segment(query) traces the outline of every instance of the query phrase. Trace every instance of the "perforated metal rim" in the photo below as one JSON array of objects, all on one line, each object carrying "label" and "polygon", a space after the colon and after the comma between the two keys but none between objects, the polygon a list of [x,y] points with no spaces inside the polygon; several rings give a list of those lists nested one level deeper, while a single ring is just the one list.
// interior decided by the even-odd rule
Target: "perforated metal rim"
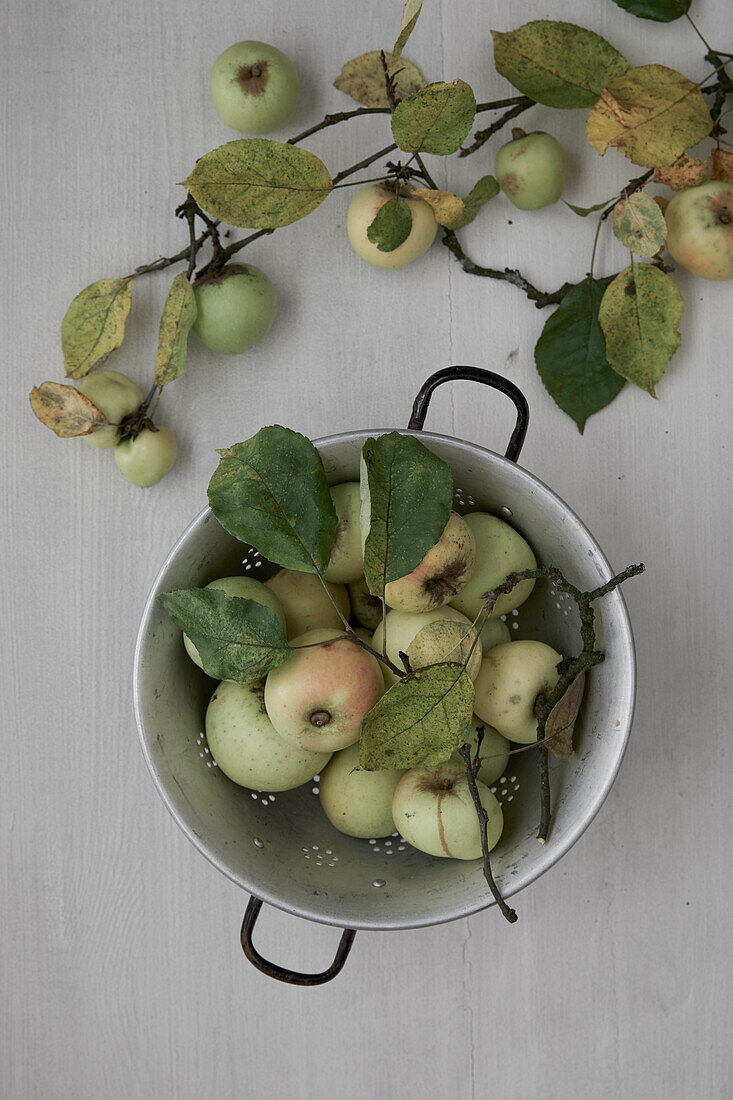
[{"label": "perforated metal rim", "polygon": [[[291,905],[284,896],[262,888],[255,882],[234,873],[211,852],[177,809],[168,795],[148,747],[142,711],[141,686],[141,657],[146,630],[163,577],[182,546],[194,530],[209,521],[213,514],[207,505],[193,520],[178,539],[159,570],[146,601],[135,647],[133,693],[136,722],[144,758],[161,797],[176,822],[196,848],[223,874],[248,892],[284,911],[320,923],[340,927],[345,924],[338,914],[330,914],[305,904]],[[616,590],[609,599],[617,601],[618,616],[623,633],[623,650],[626,660],[626,695],[618,701],[625,718],[623,738],[618,744],[613,764],[585,812],[566,832],[561,843],[550,841],[544,846],[542,865],[516,875],[504,887],[504,894],[508,899],[532,883],[553,866],[576,842],[599,811],[613,784],[625,754],[634,714],[636,687],[635,649],[626,603],[620,590]],[[402,429],[382,428],[353,432],[339,433],[314,440],[314,446],[321,447],[341,441],[362,441],[395,430],[415,436],[428,444],[432,440],[457,446],[472,454],[478,462],[485,456],[508,467],[533,490],[545,494],[576,526],[576,536],[583,538],[588,551],[608,580],[614,575],[610,565],[597,542],[573,510],[538,477],[493,451],[451,436],[423,431],[410,433]],[[474,902],[457,899],[452,909],[439,916],[421,917],[418,912],[408,920],[378,919],[348,920],[349,927],[370,930],[400,930],[442,924],[471,915],[495,904],[489,896]]]}]

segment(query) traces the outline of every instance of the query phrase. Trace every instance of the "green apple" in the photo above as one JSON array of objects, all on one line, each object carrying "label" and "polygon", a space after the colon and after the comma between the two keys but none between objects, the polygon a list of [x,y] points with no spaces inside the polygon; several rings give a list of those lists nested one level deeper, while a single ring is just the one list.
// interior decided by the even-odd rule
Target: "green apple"
[{"label": "green apple", "polygon": [[358,742],[351,746],[335,753],[321,775],[319,786],[319,796],[324,811],[335,828],[350,836],[362,838],[376,838],[391,834],[395,828],[392,816],[392,803],[395,790],[405,770],[392,770],[366,771],[360,765],[360,746]]},{"label": "green apple", "polygon": [[[406,772],[397,785],[392,804],[392,812],[395,825],[405,840],[416,848],[433,856],[472,860],[481,858],[481,835],[478,817],[469,788],[464,765],[451,760],[434,768],[416,767]],[[503,827],[503,815],[498,802],[487,786],[479,780],[477,786],[481,802],[488,816],[487,833],[489,851],[498,843]]]},{"label": "green apple", "polygon": [[[431,548],[412,572],[403,577],[388,583],[385,588],[385,601],[389,607],[403,611],[422,612],[438,608],[455,599],[456,595],[463,590],[472,574],[476,561],[476,546],[473,533],[463,518],[456,513],[452,512],[439,541]],[[366,536],[362,525],[362,537],[364,542]]]},{"label": "green apple", "polygon": [[278,598],[285,615],[287,638],[292,639],[311,629],[323,627],[342,629],[343,623],[338,610],[347,621],[350,613],[349,597],[344,585],[328,583],[328,593],[317,575],[283,569],[265,582],[265,586]]},{"label": "green apple", "polygon": [[338,521],[336,536],[329,563],[323,575],[326,581],[344,583],[357,581],[363,574],[363,562],[360,531],[360,482],[348,482],[331,486],[330,493],[337,513]]},{"label": "green apple", "polygon": [[385,689],[380,664],[373,656],[343,633],[327,628],[308,631],[290,642],[294,651],[287,661],[269,673],[265,685],[265,706],[271,722],[280,736],[309,751],[333,751],[347,747],[359,739],[362,720],[382,695]]},{"label": "green apple", "polygon": [[108,420],[108,424],[87,436],[82,437],[87,444],[99,448],[110,448],[117,445],[119,438],[119,424],[123,419],[137,410],[143,401],[143,394],[137,384],[124,374],[114,371],[100,371],[86,376],[78,382],[77,388],[96,405]]},{"label": "green apple", "polygon": [[347,587],[353,615],[359,623],[372,633],[382,620],[382,605],[380,599],[370,593],[363,576],[356,581],[349,583]]},{"label": "green apple", "polygon": [[492,647],[511,640],[511,633],[509,627],[500,618],[490,618],[485,623],[480,634],[480,640],[484,657]]},{"label": "green apple", "polygon": [[263,134],[280,128],[290,119],[296,108],[299,96],[299,81],[297,71],[288,57],[274,46],[253,40],[236,43],[219,55],[213,65],[210,78],[212,98],[216,109],[223,121],[234,129],[247,134]]},{"label": "green apple", "polygon": [[503,145],[495,155],[494,174],[501,188],[515,206],[523,210],[535,210],[557,202],[562,193],[565,174],[565,158],[562,146],[552,135],[539,131],[527,134],[519,128],[512,130],[515,139]]},{"label": "green apple", "polygon": [[[479,730],[484,731],[480,749],[481,762],[477,777],[482,782],[489,787],[494,783],[504,774],[510,755],[510,742],[491,726],[476,715],[472,718],[471,735],[467,739],[471,747],[471,756],[473,760],[477,743]],[[456,750],[451,759],[460,763],[465,768],[464,760]]]},{"label": "green apple", "polygon": [[349,206],[347,214],[347,232],[351,245],[359,257],[372,265],[386,269],[399,269],[411,263],[423,255],[434,242],[438,227],[432,209],[428,204],[405,189],[400,197],[409,205],[412,216],[412,227],[409,237],[393,251],[383,251],[368,239],[367,231],[380,208],[388,201],[395,198],[395,186],[385,181],[367,184],[357,191]]},{"label": "green apple", "polygon": [[192,329],[201,341],[211,350],[226,354],[240,354],[255,345],[267,334],[275,317],[277,301],[274,286],[260,269],[252,265],[230,264],[214,275],[206,276],[195,284],[194,291],[197,308],[197,316]]},{"label": "green apple", "polygon": [[733,184],[712,180],[679,192],[669,202],[665,212],[667,227],[667,247],[673,259],[683,267],[701,277],[712,280],[728,280],[733,278]]},{"label": "green apple", "polygon": [[[286,627],[284,611],[276,595],[261,582],[251,577],[239,575],[217,579],[204,586],[208,589],[222,590],[226,595],[244,598],[252,600],[271,609],[280,621],[284,631]],[[203,668],[200,656],[196,647],[189,637],[184,632],[183,637],[184,646],[190,658],[199,668]]]},{"label": "green apple", "polygon": [[217,686],[206,711],[205,728],[208,747],[220,770],[236,783],[254,790],[270,792],[289,790],[309,781],[328,763],[331,754],[327,752],[308,752],[279,736],[268,718],[264,704],[264,688],[261,683],[245,685],[225,680]]},{"label": "green apple", "polygon": [[[473,640],[473,633],[471,621],[451,606],[444,606],[433,610],[419,613],[389,610],[385,618],[385,623],[380,622],[373,635],[372,647],[381,653],[383,648],[384,628],[386,623],[387,656],[398,668],[403,668],[400,652],[408,654],[413,669],[448,660],[463,661]],[[481,661],[481,645],[479,641],[473,651],[469,672],[474,676],[478,674]],[[385,680],[388,687],[397,682],[399,677],[388,668],[383,666]],[[439,624],[445,624],[445,633]]]},{"label": "green apple", "polygon": [[135,437],[124,440],[115,446],[115,458],[118,468],[131,483],[144,488],[153,486],[163,478],[173,467],[177,454],[177,441],[172,431],[168,427],[156,426],[155,429],[143,428]]},{"label": "green apple", "polygon": [[[531,548],[524,538],[508,524],[494,515],[478,512],[463,516],[474,537],[476,548],[476,567],[458,594],[451,600],[451,604],[473,620],[484,605],[483,595],[503,582],[510,572],[537,568],[537,561]],[[491,618],[497,618],[519,607],[530,595],[534,587],[534,580],[522,580],[509,594],[498,596]]]},{"label": "green apple", "polygon": [[557,667],[564,657],[544,642],[529,640],[518,640],[496,646],[483,659],[481,669],[475,683],[475,713],[511,741],[522,744],[532,743],[537,737],[537,719],[533,708],[538,694],[548,695],[559,679]]}]

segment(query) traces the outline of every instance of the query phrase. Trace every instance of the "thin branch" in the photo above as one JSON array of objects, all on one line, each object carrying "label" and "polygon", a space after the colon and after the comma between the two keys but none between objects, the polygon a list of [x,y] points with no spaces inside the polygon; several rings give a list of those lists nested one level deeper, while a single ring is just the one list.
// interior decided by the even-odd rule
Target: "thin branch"
[{"label": "thin branch", "polygon": [[295,145],[316,133],[329,127],[355,117],[377,114],[389,114],[391,110],[387,107],[363,107],[350,111],[333,114],[327,114],[321,122],[307,129],[294,137],[287,139],[286,144]]},{"label": "thin branch", "polygon": [[376,161],[388,155],[398,148],[396,144],[392,144],[365,158],[361,161],[349,168],[343,170],[333,177],[333,184],[335,185],[362,169],[367,167]]},{"label": "thin branch", "polygon": [[461,148],[458,156],[462,158],[470,155],[483,146],[491,137],[505,126],[508,122],[522,114],[535,105],[535,101],[525,96],[514,98],[514,106],[503,114],[488,127],[475,133],[471,145]]},{"label": "thin branch", "polygon": [[536,287],[517,270],[508,268],[500,269],[487,268],[477,264],[468,257],[462,247],[454,231],[444,229],[442,242],[460,263],[463,270],[470,274],[507,282],[515,286],[523,292],[529,300],[535,303],[536,308],[540,309],[553,304],[558,304],[576,284],[570,283],[565,283],[555,291],[549,292],[542,291]]},{"label": "thin branch", "polygon": [[509,923],[514,923],[518,920],[516,911],[510,908],[504,900],[494,879],[491,867],[487,833],[488,815],[481,801],[474,774],[470,751],[470,745],[466,743],[458,750],[464,762],[469,789],[475,806],[480,826],[481,845],[484,876],[493,896],[503,915]]}]

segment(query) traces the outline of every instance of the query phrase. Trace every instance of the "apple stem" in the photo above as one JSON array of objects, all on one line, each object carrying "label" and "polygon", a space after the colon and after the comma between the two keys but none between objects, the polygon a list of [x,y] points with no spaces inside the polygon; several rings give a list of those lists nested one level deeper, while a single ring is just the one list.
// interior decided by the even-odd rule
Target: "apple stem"
[{"label": "apple stem", "polygon": [[[535,105],[535,101],[523,95],[517,103],[498,118],[486,129],[475,132],[471,145],[462,148],[457,155],[462,158],[470,155],[480,148],[496,133],[503,128],[505,124],[526,111]],[[487,104],[480,106],[484,109],[491,106]]]},{"label": "apple stem", "polygon": [[481,840],[483,872],[492,894],[503,915],[509,923],[515,923],[518,919],[516,911],[509,907],[502,896],[493,876],[491,866],[487,832],[488,816],[480,797],[474,773],[474,765],[471,759],[471,751],[470,746],[467,742],[458,750],[464,761],[469,789],[474,803],[479,821]]}]

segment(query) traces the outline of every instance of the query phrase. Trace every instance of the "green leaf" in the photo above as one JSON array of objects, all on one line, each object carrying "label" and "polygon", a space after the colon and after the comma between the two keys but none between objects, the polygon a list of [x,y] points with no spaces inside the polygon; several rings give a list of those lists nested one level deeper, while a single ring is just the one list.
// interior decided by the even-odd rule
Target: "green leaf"
[{"label": "green leaf", "polygon": [[403,9],[400,32],[394,46],[392,54],[393,60],[396,61],[401,57],[401,53],[415,26],[421,11],[423,0],[406,0]]},{"label": "green leaf", "polygon": [[367,228],[367,237],[370,242],[376,245],[379,250],[385,252],[393,251],[406,241],[410,234],[412,227],[412,213],[407,203],[396,197],[384,203],[379,209],[373,220]]},{"label": "green leaf", "polygon": [[691,0],[613,0],[617,5],[628,12],[640,18],[666,23],[676,20],[688,12],[691,4]]},{"label": "green leaf", "polygon": [[688,148],[708,135],[712,127],[712,119],[699,87],[677,71],[661,65],[646,65],[629,69],[609,82],[598,101],[589,113],[586,124],[587,138],[602,156],[609,147],[616,147],[637,165],[651,167],[671,165]]},{"label": "green leaf", "polygon": [[161,316],[155,372],[155,384],[161,387],[180,376],[185,368],[188,333],[197,316],[197,306],[193,290],[185,274],[179,274],[174,278]]},{"label": "green leaf", "polygon": [[201,206],[213,216],[237,227],[270,228],[285,226],[309,214],[325,199],[332,189],[332,180],[323,162],[311,152],[295,146],[261,138],[233,140],[203,155],[183,184]]},{"label": "green leaf", "polygon": [[161,594],[157,598],[172,620],[192,641],[199,653],[204,671],[213,678],[246,684],[260,679],[287,659],[291,653],[281,623],[272,609],[251,599],[227,595],[221,590],[192,588]]},{"label": "green leaf", "polygon": [[403,151],[423,151],[430,154],[449,155],[459,148],[470,131],[476,111],[476,101],[471,87],[461,79],[451,82],[436,82],[426,86],[398,104],[392,117],[392,132],[395,141]]},{"label": "green leaf", "polygon": [[107,418],[90,399],[73,386],[48,381],[32,389],[29,398],[32,410],[38,419],[58,436],[64,438],[88,435],[109,423]]},{"label": "green leaf", "polygon": [[656,398],[655,386],[662,376],[668,362],[679,347],[681,339],[678,329],[684,306],[681,293],[671,278],[655,266],[647,264],[632,264],[617,276],[605,291],[599,311],[599,320],[605,336],[608,361],[615,371]]},{"label": "green leaf", "polygon": [[640,192],[619,201],[614,208],[612,220],[613,233],[625,247],[639,256],[648,258],[654,256],[664,244],[667,234],[667,228],[664,216],[658,205],[650,195]]},{"label": "green leaf", "polygon": [[[361,55],[345,63],[340,74],[334,82],[334,86],[357,102],[365,106],[387,108],[389,105],[386,93],[384,72],[379,49]],[[398,68],[392,54],[386,53],[386,60],[389,71],[397,70],[394,83],[397,98],[401,100],[408,97],[424,86],[426,82],[416,65],[404,58],[400,58]]]},{"label": "green leaf", "polygon": [[546,388],[557,405],[574,420],[582,434],[588,417],[608,405],[617,395],[626,383],[608,364],[603,333],[598,320],[598,313],[607,280],[601,281],[587,277],[567,294],[546,322],[535,348],[535,361],[538,372]]},{"label": "green leaf", "polygon": [[464,211],[458,223],[448,228],[459,229],[472,222],[483,205],[495,197],[499,192],[500,188],[498,183],[492,175],[485,175],[479,179],[467,196],[463,199]]},{"label": "green leaf", "polygon": [[366,441],[363,448],[361,465],[362,535],[364,539],[364,571],[368,588],[373,595],[383,597],[386,584],[410,573],[439,540],[450,516],[453,496],[453,481],[450,468],[414,437],[392,432]]},{"label": "green leaf", "polygon": [[495,67],[521,92],[538,102],[554,107],[566,109],[592,106],[610,79],[626,70],[630,66],[625,58],[600,35],[571,23],[536,19],[506,34],[493,30]]},{"label": "green leaf", "polygon": [[289,429],[276,425],[263,428],[252,438],[220,452],[221,460],[209,483],[208,496],[212,511],[223,527],[236,538],[255,547],[262,555],[280,566],[301,572],[320,573],[327,567],[335,538],[338,520],[319,453],[307,438]]},{"label": "green leaf", "polygon": [[66,375],[76,379],[83,377],[123,343],[125,324],[131,306],[131,279],[101,279],[84,288],[72,301],[62,321],[61,336]]},{"label": "green leaf", "polygon": [[464,667],[455,663],[441,663],[419,669],[392,686],[365,717],[362,724],[360,748],[360,764],[367,770],[410,768],[420,764],[432,766],[445,761],[468,737],[467,729],[472,718],[475,695],[473,684]]},{"label": "green leaf", "polygon": [[585,218],[590,214],[606,207],[611,200],[611,198],[590,207],[581,207],[570,203],[565,200],[562,200],[567,207],[578,216]]}]

